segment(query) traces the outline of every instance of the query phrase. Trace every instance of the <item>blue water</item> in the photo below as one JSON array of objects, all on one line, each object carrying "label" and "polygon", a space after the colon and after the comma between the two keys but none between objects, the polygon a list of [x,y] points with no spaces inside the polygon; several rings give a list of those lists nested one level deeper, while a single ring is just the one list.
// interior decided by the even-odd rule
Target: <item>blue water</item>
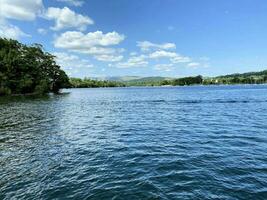
[{"label": "blue water", "polygon": [[51,95],[40,98],[26,97],[0,98],[0,199],[127,199],[131,200],[142,199],[267,199],[267,86],[230,86],[146,88],[69,89],[63,95]]}]

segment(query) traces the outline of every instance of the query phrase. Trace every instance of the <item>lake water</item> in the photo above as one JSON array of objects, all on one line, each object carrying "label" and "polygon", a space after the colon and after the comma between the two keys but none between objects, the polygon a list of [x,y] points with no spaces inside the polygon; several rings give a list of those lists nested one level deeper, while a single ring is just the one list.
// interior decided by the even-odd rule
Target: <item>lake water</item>
[{"label": "lake water", "polygon": [[63,95],[52,95],[41,98],[24,97],[0,98],[0,199],[127,199],[131,200],[142,199],[267,199],[267,86],[211,86],[151,88],[125,88],[75,89],[65,90]]}]

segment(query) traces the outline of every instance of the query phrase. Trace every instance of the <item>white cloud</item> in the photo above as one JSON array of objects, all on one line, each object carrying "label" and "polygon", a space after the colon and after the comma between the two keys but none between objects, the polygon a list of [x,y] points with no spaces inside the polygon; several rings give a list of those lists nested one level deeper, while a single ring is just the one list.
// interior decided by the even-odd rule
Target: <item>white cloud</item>
[{"label": "white cloud", "polygon": [[187,65],[189,67],[197,67],[201,64],[196,62],[192,62]]},{"label": "white cloud", "polygon": [[130,56],[136,56],[137,54],[137,52],[132,52],[131,51]]},{"label": "white cloud", "polygon": [[174,58],[178,56],[177,53],[173,52],[164,51],[162,50],[158,50],[160,51],[156,51],[150,54],[149,57],[154,59],[165,58]]},{"label": "white cloud", "polygon": [[170,59],[170,62],[175,63],[186,63],[191,61],[192,60],[188,57],[180,55],[175,52],[172,52],[161,50],[153,52],[149,56],[149,58],[153,59],[157,59],[166,58]]},{"label": "white cloud", "polygon": [[121,35],[116,32],[110,32],[105,34],[101,31],[91,32],[85,34],[81,32],[73,31],[69,31],[60,35],[54,42],[54,46],[58,48],[62,48],[71,51],[85,54],[92,55],[96,59],[100,61],[106,61],[115,62],[119,61],[124,57],[120,54],[125,50],[122,49],[110,48],[110,46],[118,45],[120,43],[124,40],[125,36]]},{"label": "white cloud", "polygon": [[116,32],[110,32],[105,34],[101,31],[91,32],[84,34],[81,32],[73,31],[69,31],[60,35],[55,41],[55,46],[60,48],[73,49],[89,49],[96,46],[107,46],[116,45],[123,41],[125,37],[123,36],[125,35],[121,35]]},{"label": "white cloud", "polygon": [[26,36],[30,36],[22,31],[19,27],[13,25],[7,22],[7,19],[13,19],[25,21],[30,21],[35,19],[37,15],[41,14],[41,13],[43,9],[43,5],[42,0],[26,0],[28,1],[15,0],[9,1],[11,0],[0,0],[0,36],[3,37],[7,38],[18,39],[21,37]]},{"label": "white cloud", "polygon": [[88,48],[86,47],[82,49],[76,48],[78,49],[73,49],[70,51],[92,55],[117,55],[122,53],[123,51],[124,53],[124,49],[120,49],[104,47],[94,46],[90,48]]},{"label": "white cloud", "polygon": [[63,9],[53,7],[49,7],[45,14],[46,19],[55,20],[55,24],[51,29],[56,31],[68,28],[76,28],[79,30],[84,30],[86,29],[88,25],[90,25],[94,24],[94,21],[90,18],[88,16],[84,16],[80,14],[78,14],[71,10],[67,7],[61,8]]},{"label": "white cloud", "polygon": [[145,55],[142,55],[138,56],[130,57],[126,62],[122,62],[115,64],[116,67],[121,68],[125,68],[140,67],[144,67],[148,65],[148,61],[146,61],[146,57]]},{"label": "white cloud", "polygon": [[18,39],[21,37],[30,36],[22,31],[20,28],[11,24],[6,20],[11,19],[26,21],[31,21],[35,19],[37,15],[41,14],[41,13],[43,9],[43,5],[42,0],[29,0],[25,1],[19,0],[0,0],[0,37],[10,38],[14,39]]},{"label": "white cloud", "polygon": [[[173,64],[182,63],[186,63],[191,62],[191,58],[186,56],[183,56],[173,51],[169,51],[175,49],[176,49],[176,45],[173,43],[168,43],[158,44],[152,43],[148,41],[145,41],[141,42],[137,42],[137,46],[141,48],[142,51],[149,51],[148,57],[151,59],[157,59],[155,60],[164,59],[169,59],[169,61]],[[157,49],[153,52],[150,51],[154,49]],[[173,28],[172,26],[171,29]]]},{"label": "white cloud", "polygon": [[37,29],[37,32],[42,35],[43,35],[47,34],[47,30],[42,28],[38,28],[40,29]]},{"label": "white cloud", "polygon": [[59,2],[63,2],[69,4],[69,5],[79,7],[83,5],[84,3],[84,1],[80,0],[56,0]]},{"label": "white cloud", "polygon": [[168,72],[173,70],[173,64],[171,63],[169,64],[159,64],[155,65],[155,70],[161,71],[165,71]]},{"label": "white cloud", "polygon": [[98,55],[94,55],[94,58],[100,61],[111,62],[117,62],[122,60],[123,58],[123,56],[121,55],[114,55],[100,54]]},{"label": "white cloud", "polygon": [[152,49],[161,49],[165,50],[174,49],[176,48],[176,45],[173,43],[169,43],[157,44],[147,41],[139,41],[141,42],[137,42],[137,46],[140,47],[141,50],[144,51],[148,51]]},{"label": "white cloud", "polygon": [[169,60],[173,63],[187,63],[191,61],[191,58],[190,58],[186,56],[182,56],[178,54],[174,57],[170,59],[172,60]]},{"label": "white cloud", "polygon": [[16,26],[9,24],[3,20],[0,20],[0,37],[11,39],[19,39],[21,37],[28,37],[31,36],[25,33]]},{"label": "white cloud", "polygon": [[82,59],[75,55],[68,54],[63,52],[55,52],[52,54],[56,56],[56,60],[57,64],[61,66],[66,70],[71,70],[77,68],[91,68],[94,66],[88,61],[90,60]]},{"label": "white cloud", "polygon": [[43,8],[43,5],[42,0],[0,0],[0,17],[3,18],[13,19],[20,20],[34,20],[38,14],[40,14]]}]

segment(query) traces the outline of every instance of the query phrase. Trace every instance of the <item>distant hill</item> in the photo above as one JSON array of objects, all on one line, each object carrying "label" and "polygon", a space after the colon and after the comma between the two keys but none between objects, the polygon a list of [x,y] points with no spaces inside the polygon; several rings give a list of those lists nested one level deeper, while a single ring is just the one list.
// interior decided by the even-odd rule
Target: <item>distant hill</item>
[{"label": "distant hill", "polygon": [[154,81],[157,82],[155,81],[171,80],[175,78],[166,77],[154,76],[149,77],[135,76],[112,76],[110,77],[101,77],[93,78],[93,77],[90,79],[97,80],[105,80],[110,81],[127,82],[150,82]]},{"label": "distant hill", "polygon": [[113,81],[125,82],[126,81],[138,80],[139,79],[143,77],[137,76],[115,76],[113,77],[106,77],[106,80]]},{"label": "distant hill", "polygon": [[163,81],[170,81],[174,79],[175,78],[165,77],[156,76],[154,77],[141,77],[139,78],[126,81],[123,81],[126,85],[131,86],[152,86],[161,85]]},{"label": "distant hill", "polygon": [[128,82],[135,81],[149,81],[149,82],[153,81],[157,81],[170,80],[175,78],[166,77],[154,76],[156,77],[153,76],[151,77],[140,77],[135,79],[129,80],[128,81]]},{"label": "distant hill", "polygon": [[106,77],[90,77],[90,79],[104,81],[104,80],[109,81],[116,81],[121,82],[134,80],[142,78],[141,76],[112,76],[108,77],[108,76]]},{"label": "distant hill", "polygon": [[267,74],[267,70],[262,70],[264,71],[256,72],[252,72],[242,73],[238,73],[227,75],[218,76],[215,78],[228,78],[241,77],[245,78],[255,76],[266,76]]},{"label": "distant hill", "polygon": [[265,71],[256,72],[238,73],[227,75],[220,76],[214,77],[206,78],[203,80],[203,84],[262,84],[267,83],[267,70],[263,70]]}]

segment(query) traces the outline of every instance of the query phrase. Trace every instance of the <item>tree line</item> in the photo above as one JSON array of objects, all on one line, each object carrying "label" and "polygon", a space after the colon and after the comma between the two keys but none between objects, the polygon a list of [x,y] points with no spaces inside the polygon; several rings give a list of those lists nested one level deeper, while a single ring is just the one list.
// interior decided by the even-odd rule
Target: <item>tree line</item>
[{"label": "tree line", "polygon": [[267,83],[267,70],[260,72],[254,72],[242,74],[235,74],[223,76],[213,77],[212,78],[199,76],[201,75],[179,78],[167,79],[156,77],[142,78],[134,80],[128,81],[102,81],[94,80],[87,78],[82,79],[76,78],[70,78],[71,87],[77,88],[104,87],[118,87],[141,86],[179,86],[202,85],[216,85],[239,84],[262,84]]},{"label": "tree line", "polygon": [[55,57],[49,53],[44,51],[42,46],[39,44],[35,44],[28,46],[21,43],[15,40],[10,39],[0,38],[0,95],[19,94],[26,94],[30,93],[41,94],[45,93],[50,92],[58,93],[61,88],[68,87],[70,86],[69,79],[65,72],[61,70],[59,65],[57,65],[55,61]]},{"label": "tree line", "polygon": [[144,78],[131,81],[127,82],[125,82],[126,86],[179,86],[200,85],[223,85],[244,84],[266,84],[267,82],[267,70],[263,70],[265,71],[257,72],[253,72],[241,74],[234,74],[222,76],[214,77],[203,77],[199,75],[197,76],[178,78],[169,79],[165,80],[156,80],[158,79],[153,80],[152,78],[148,79],[148,80]]},{"label": "tree line", "polygon": [[171,85],[175,86],[179,85],[180,86],[187,85],[191,85],[202,84],[203,79],[202,76],[197,76],[195,77],[188,77],[170,80],[153,80],[153,78],[149,78],[148,80],[144,79],[133,81],[111,81],[105,80],[99,81],[101,80],[95,80],[88,78],[80,79],[82,78],[70,78],[70,81],[71,87],[76,88],[87,88],[108,87],[119,87],[140,86],[158,86]]},{"label": "tree line", "polygon": [[125,82],[126,86],[168,86],[166,85],[173,86],[180,86],[191,85],[195,85],[202,84],[203,80],[203,77],[199,75],[199,76],[186,77],[173,79],[167,79],[159,80],[159,77],[155,77],[155,79],[152,78],[154,77],[147,78],[143,78],[135,80],[133,80]]},{"label": "tree line", "polygon": [[70,78],[70,83],[72,88],[90,88],[107,87],[125,87],[126,85],[125,83],[116,81],[112,81],[102,80],[104,81],[95,80],[87,78],[82,79],[80,78]]}]

